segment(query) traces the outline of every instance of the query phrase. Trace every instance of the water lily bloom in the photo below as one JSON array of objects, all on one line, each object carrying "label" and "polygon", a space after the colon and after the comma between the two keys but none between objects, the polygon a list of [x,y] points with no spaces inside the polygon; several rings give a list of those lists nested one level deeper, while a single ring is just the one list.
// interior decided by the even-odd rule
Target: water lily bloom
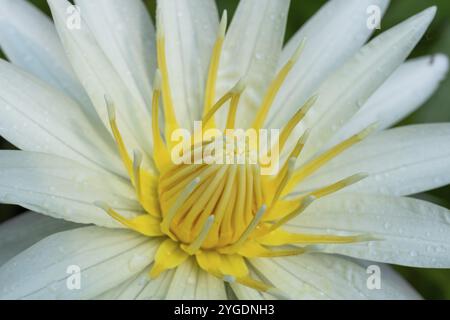
[{"label": "water lily bloom", "polygon": [[[0,225],[0,297],[6,299],[237,299],[338,299],[419,298],[418,294],[387,265],[394,264],[418,267],[450,268],[450,212],[446,208],[408,196],[446,185],[450,182],[450,123],[390,127],[422,105],[432,95],[448,70],[448,59],[440,54],[405,61],[426,31],[437,10],[431,7],[371,39],[369,7],[385,12],[389,0],[330,0],[283,46],[289,0],[241,0],[230,24],[225,11],[220,18],[214,0],[159,0],[155,28],[141,0],[76,0],[77,9],[66,0],[49,0],[53,21],[23,0],[0,0],[0,46],[11,62],[0,61],[0,135],[22,150],[0,152],[0,197],[3,203],[16,204],[32,211]],[[194,121],[202,121],[202,129],[280,130],[277,142],[266,150],[268,155],[279,149],[279,169],[271,175],[263,174],[264,164],[249,161],[263,142],[242,141],[244,163],[174,162],[174,155],[205,158],[201,147],[210,146],[215,155],[224,151],[213,142],[227,141],[227,134],[210,139],[196,133]],[[183,128],[201,140],[176,153],[173,134]],[[372,283],[371,275],[379,276],[379,285]]]}]

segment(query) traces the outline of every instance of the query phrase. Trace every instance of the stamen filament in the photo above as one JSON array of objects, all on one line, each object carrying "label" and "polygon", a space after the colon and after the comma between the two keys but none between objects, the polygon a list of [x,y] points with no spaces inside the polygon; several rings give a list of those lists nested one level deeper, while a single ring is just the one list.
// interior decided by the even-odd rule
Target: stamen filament
[{"label": "stamen filament", "polygon": [[276,202],[277,202],[288,182],[291,178],[294,171],[297,158],[293,157],[288,160],[287,166],[288,164],[287,171],[284,176],[280,183],[277,187],[276,191],[272,199],[270,208],[271,207],[272,208]]},{"label": "stamen filament", "polygon": [[316,201],[316,197],[312,196],[306,196],[302,201],[298,208],[293,211],[279,220],[271,226],[267,232],[268,233],[269,233],[277,229],[293,219],[302,213],[311,204],[315,199]]},{"label": "stamen filament", "polygon": [[204,117],[214,103],[218,70],[220,64],[220,60],[225,36],[227,24],[227,13],[226,9],[223,13],[220,24],[217,38],[216,42],[214,46],[211,60],[208,73],[208,78],[205,91],[204,108],[203,112]]},{"label": "stamen filament", "polygon": [[311,195],[317,198],[320,198],[325,196],[336,192],[346,187],[359,182],[360,181],[368,177],[368,174],[363,173],[359,173],[357,174],[356,174],[341,180],[335,183],[325,187],[312,192]]},{"label": "stamen filament", "polygon": [[192,192],[193,192],[200,182],[200,178],[199,177],[195,179],[183,190],[183,191],[178,197],[175,202],[169,210],[168,214],[164,217],[162,222],[161,223],[161,229],[164,233],[168,234],[169,233],[170,225],[172,221],[176,215],[181,206],[183,205]]},{"label": "stamen filament", "polygon": [[287,188],[287,191],[291,190],[294,187],[300,182],[309,176],[335,157],[343,152],[352,146],[366,138],[375,128],[375,126],[371,125],[357,134],[340,143],[299,168],[289,183]]},{"label": "stamen filament", "polygon": [[211,215],[207,220],[202,229],[200,233],[197,237],[189,246],[184,249],[188,254],[192,255],[196,253],[201,247],[205,240],[208,235],[209,231],[210,231],[215,219],[215,215]]},{"label": "stamen filament", "polygon": [[235,125],[237,109],[240,99],[241,95],[239,92],[239,94],[235,94],[232,98],[230,103],[230,107],[227,119],[226,129],[234,129]]},{"label": "stamen filament", "polygon": [[288,139],[292,132],[298,124],[305,116],[311,108],[316,102],[318,98],[318,95],[314,95],[306,101],[304,105],[300,108],[288,123],[284,127],[280,136],[280,151],[284,147]]},{"label": "stamen filament", "polygon": [[141,166],[143,158],[142,153],[138,150],[134,150],[133,153],[133,169],[134,185],[139,199],[141,200],[142,198],[141,177]]},{"label": "stamen filament", "polygon": [[124,142],[117,125],[116,118],[116,111],[113,103],[108,96],[105,96],[105,100],[109,119],[110,126],[115,140],[120,154],[123,162],[130,176],[132,175],[132,163],[127,150]]},{"label": "stamen filament", "polygon": [[208,123],[218,110],[225,105],[227,101],[234,98],[232,97],[240,96],[245,88],[243,79],[241,79],[233,88],[216,102],[203,118],[203,124],[202,122],[203,129],[205,128]]},{"label": "stamen filament", "polygon": [[241,246],[242,246],[256,228],[261,220],[266,211],[267,207],[264,203],[258,211],[254,218],[243,233],[241,235],[239,239],[233,244],[224,250],[231,252],[235,252]]},{"label": "stamen filament", "polygon": [[159,103],[161,92],[161,73],[159,69],[155,73],[155,78],[153,84],[154,87],[152,103],[152,133],[154,149],[154,160],[157,167],[161,173],[162,170],[168,162],[169,158],[169,153],[163,140],[161,136],[159,124]]},{"label": "stamen filament", "polygon": [[162,19],[159,14],[157,18],[158,23],[157,28],[157,55],[158,67],[161,73],[162,83],[162,91],[164,104],[165,128],[165,136],[170,137],[171,132],[180,127],[179,126],[175,115],[173,102],[170,87],[169,73],[168,70],[166,56],[165,39],[163,33],[163,24],[161,20]]},{"label": "stamen filament", "polygon": [[265,97],[264,98],[261,106],[253,124],[252,127],[257,130],[261,128],[264,124],[265,120],[278,92],[286,79],[289,73],[298,60],[303,50],[305,43],[305,39],[304,39],[291,58],[284,66],[280,71],[270,86]]}]

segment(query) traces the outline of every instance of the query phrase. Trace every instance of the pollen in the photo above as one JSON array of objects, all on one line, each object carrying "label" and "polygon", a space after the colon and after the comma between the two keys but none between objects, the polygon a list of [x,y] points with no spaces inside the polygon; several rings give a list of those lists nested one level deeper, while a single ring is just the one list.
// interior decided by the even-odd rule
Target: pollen
[{"label": "pollen", "polygon": [[[195,257],[200,268],[227,282],[234,282],[275,295],[282,295],[270,285],[252,277],[246,259],[257,257],[275,257],[303,254],[314,244],[342,244],[376,240],[367,235],[300,234],[288,232],[285,227],[305,211],[317,200],[364,179],[368,175],[360,173],[339,181],[332,181],[327,185],[300,195],[293,194],[295,187],[335,157],[366,137],[373,128],[368,128],[320,154],[299,166],[299,158],[308,139],[309,129],[293,144],[288,142],[294,131],[315,104],[319,97],[313,96],[304,103],[280,131],[279,139],[275,142],[265,143],[259,134],[252,136],[246,133],[241,140],[237,134],[241,129],[235,127],[237,110],[241,105],[241,97],[245,92],[245,77],[239,81],[222,97],[216,97],[216,85],[223,43],[226,31],[227,19],[226,11],[222,18],[213,50],[205,88],[204,107],[200,130],[192,132],[193,138],[181,149],[176,150],[170,135],[180,128],[177,119],[171,89],[165,49],[164,31],[159,22],[157,37],[158,69],[155,74],[153,85],[153,98],[151,106],[153,153],[150,157],[137,150],[128,150],[117,123],[114,104],[106,97],[110,125],[117,147],[143,210],[142,214],[130,219],[105,203],[95,203],[120,224],[148,237],[156,237],[162,239],[149,275],[154,279],[167,270],[175,268],[191,257]],[[293,66],[301,61],[301,53],[305,45],[303,41],[292,57],[273,79],[250,126],[244,129],[257,131],[263,128],[273,102]],[[277,168],[272,174],[266,174],[269,164],[261,159],[274,159],[274,154],[288,154],[285,160],[275,157]],[[219,128],[216,123],[217,111],[228,106],[225,128]],[[205,138],[200,132],[206,129],[216,129],[223,133]],[[148,169],[144,162],[151,162],[153,169]],[[174,162],[174,154],[179,160]]]}]

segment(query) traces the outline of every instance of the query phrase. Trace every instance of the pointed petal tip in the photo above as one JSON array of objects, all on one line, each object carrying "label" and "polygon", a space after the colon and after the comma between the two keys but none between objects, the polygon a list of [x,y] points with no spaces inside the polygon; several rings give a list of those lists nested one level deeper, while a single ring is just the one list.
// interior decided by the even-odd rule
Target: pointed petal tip
[{"label": "pointed petal tip", "polygon": [[424,20],[424,24],[425,23],[429,24],[434,18],[436,14],[437,10],[437,6],[432,6],[420,12],[414,16],[412,17],[419,18],[420,18]]},{"label": "pointed petal tip", "polygon": [[444,76],[447,74],[449,67],[449,60],[447,55],[442,53],[437,53],[431,56],[430,57],[430,66],[433,67],[442,72]]}]

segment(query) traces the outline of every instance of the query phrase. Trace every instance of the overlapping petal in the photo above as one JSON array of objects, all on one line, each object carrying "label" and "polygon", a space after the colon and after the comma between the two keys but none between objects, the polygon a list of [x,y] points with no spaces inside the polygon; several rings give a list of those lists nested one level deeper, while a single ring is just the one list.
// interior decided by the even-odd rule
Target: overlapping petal
[{"label": "overlapping petal", "polygon": [[80,223],[93,224],[110,227],[120,227],[121,225],[111,218],[102,210],[94,205],[94,202],[99,201],[107,202],[113,207],[127,215],[140,214],[143,210],[135,198],[134,191],[128,181],[111,174],[89,168],[69,159],[43,154],[21,151],[0,151],[0,171],[2,179],[0,183],[0,197],[3,203],[17,204],[34,211],[58,218]]},{"label": "overlapping petal", "polygon": [[348,194],[331,195],[316,201],[301,215],[289,224],[289,229],[298,231],[319,232],[328,232],[334,234],[364,234],[375,240],[351,244],[331,245],[319,245],[309,249],[316,251],[341,254],[361,259],[417,267],[440,268],[448,268],[450,264],[450,210],[425,201],[415,199],[377,195]]},{"label": "overlapping petal", "polygon": [[[2,284],[0,299],[86,299],[93,298],[113,288],[136,275],[150,264],[159,241],[146,238],[133,232],[120,230],[110,230],[98,227],[85,227],[55,234],[37,243],[0,267],[0,280]],[[76,283],[72,278],[78,268],[79,272],[80,284],[79,289],[75,290],[71,289],[70,285]]]}]

